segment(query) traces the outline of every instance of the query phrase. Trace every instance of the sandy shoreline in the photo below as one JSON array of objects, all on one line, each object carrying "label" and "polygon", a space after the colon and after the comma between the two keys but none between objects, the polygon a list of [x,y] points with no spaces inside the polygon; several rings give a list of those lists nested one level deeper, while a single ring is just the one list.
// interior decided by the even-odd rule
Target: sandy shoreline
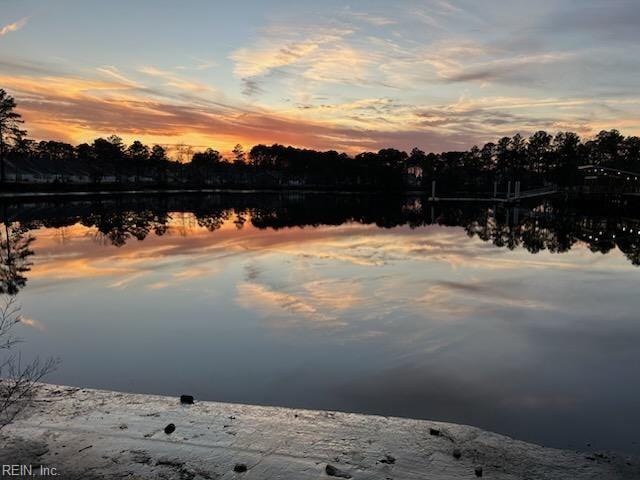
[{"label": "sandy shoreline", "polygon": [[[106,479],[117,478],[140,479],[310,479],[337,478],[327,475],[327,465],[355,479],[476,479],[476,469],[482,468],[483,479],[640,479],[640,458],[606,453],[590,454],[541,447],[471,427],[437,422],[340,413],[195,401],[194,405],[181,405],[178,398],[142,395],[45,385],[29,409],[14,423],[0,432],[0,464],[32,465],[35,475],[41,465],[55,468],[59,479]],[[165,434],[165,426],[175,424],[174,433]]]}]

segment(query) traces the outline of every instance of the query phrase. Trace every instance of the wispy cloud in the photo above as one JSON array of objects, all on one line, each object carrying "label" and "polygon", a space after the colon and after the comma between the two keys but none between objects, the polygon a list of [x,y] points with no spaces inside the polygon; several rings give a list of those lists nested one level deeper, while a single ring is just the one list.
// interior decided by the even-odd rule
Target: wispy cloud
[{"label": "wispy cloud", "polygon": [[8,24],[0,28],[0,37],[4,36],[12,32],[18,31],[26,25],[29,19],[27,16],[15,22]]},{"label": "wispy cloud", "polygon": [[277,69],[293,65],[303,61],[310,61],[311,55],[319,50],[324,46],[334,43],[350,32],[343,32],[335,31],[314,35],[308,39],[272,38],[262,40],[257,46],[241,48],[232,53],[230,58],[235,62],[234,73],[241,78],[254,77],[267,74]]},{"label": "wispy cloud", "polygon": [[139,72],[150,76],[159,77],[170,77],[173,75],[171,71],[161,69],[151,66],[142,66],[137,68]]},{"label": "wispy cloud", "polygon": [[173,72],[165,69],[160,69],[153,66],[142,66],[137,68],[138,72],[148,76],[157,78],[163,80],[165,86],[172,87],[176,89],[193,93],[199,93],[212,92],[214,89],[210,86],[196,80],[183,78],[177,75]]},{"label": "wispy cloud", "polygon": [[215,67],[219,65],[218,64],[215,60],[209,59],[203,59],[195,58],[196,63],[194,67],[192,67],[196,70],[207,70]]},{"label": "wispy cloud", "polygon": [[339,12],[340,17],[353,21],[360,22],[378,27],[383,27],[398,24],[397,20],[384,15],[361,11],[352,10],[350,7],[346,7]]},{"label": "wispy cloud", "polygon": [[454,62],[445,62],[442,57],[433,59],[432,63],[436,68],[440,77],[445,81],[452,82],[486,82],[513,83],[533,80],[537,77],[525,69],[531,68],[538,69],[545,65],[556,64],[576,57],[574,52],[552,52],[548,53],[501,58],[484,62],[472,63],[466,65]]},{"label": "wispy cloud", "polygon": [[139,87],[139,84],[135,81],[125,76],[116,66],[106,65],[98,68],[97,69],[98,72],[104,75],[112,78],[126,85],[134,87]]}]

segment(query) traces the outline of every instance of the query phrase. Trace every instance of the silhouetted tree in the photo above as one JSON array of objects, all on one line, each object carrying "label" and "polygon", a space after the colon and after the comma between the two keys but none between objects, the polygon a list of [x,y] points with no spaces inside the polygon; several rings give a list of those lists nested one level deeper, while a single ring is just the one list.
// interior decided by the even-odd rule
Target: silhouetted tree
[{"label": "silhouetted tree", "polygon": [[237,144],[234,148],[232,152],[233,156],[233,161],[238,164],[244,164],[245,162],[245,153],[243,148],[241,144]]},{"label": "silhouetted tree", "polygon": [[7,156],[14,163],[14,167],[20,163],[36,156],[36,145],[35,141],[27,138],[23,135],[16,136],[12,147]]},{"label": "silhouetted tree", "polygon": [[10,141],[15,140],[16,138],[24,136],[25,132],[19,128],[22,123],[21,115],[14,111],[16,107],[16,102],[4,89],[0,89],[0,184],[6,182],[6,161],[5,157]]},{"label": "silhouetted tree", "polygon": [[560,132],[553,138],[553,147],[556,161],[555,172],[557,180],[562,184],[566,184],[570,183],[573,176],[579,163],[579,156],[580,138],[577,134],[570,132]]},{"label": "silhouetted tree", "polygon": [[41,158],[61,164],[66,161],[74,160],[76,156],[76,149],[71,145],[67,143],[55,141],[40,141],[36,147],[36,153]]},{"label": "silhouetted tree", "polygon": [[91,145],[86,143],[82,143],[76,147],[76,156],[78,161],[86,163],[92,163],[95,159],[94,151]]},{"label": "silhouetted tree", "polygon": [[502,137],[498,142],[496,146],[495,159],[496,157],[496,171],[498,176],[501,181],[507,178],[510,173],[512,164],[511,157],[511,152],[510,148],[511,144],[511,137]]},{"label": "silhouetted tree", "polygon": [[121,181],[122,171],[122,165],[125,158],[125,149],[121,138],[114,135],[105,139],[101,138],[95,139],[92,146],[94,158],[97,165],[96,166],[106,172],[110,170],[114,172],[118,181]]},{"label": "silhouetted tree", "polygon": [[154,145],[151,150],[150,155],[150,159],[154,162],[164,162],[168,161],[168,157],[167,156],[166,151],[162,146],[158,145]]},{"label": "silhouetted tree", "polygon": [[193,155],[190,166],[192,170],[193,180],[197,182],[204,180],[207,182],[213,181],[212,180],[217,168],[221,163],[223,159],[221,155],[218,151],[209,148],[203,152],[198,152]]},{"label": "silhouetted tree", "polygon": [[127,156],[130,161],[142,163],[150,159],[150,152],[148,147],[138,140],[135,140],[127,149]]},{"label": "silhouetted tree", "polygon": [[192,166],[197,169],[210,169],[218,165],[222,161],[222,157],[220,153],[210,148],[209,148],[203,152],[198,152],[193,155],[191,162]]},{"label": "silhouetted tree", "polygon": [[487,171],[495,170],[496,162],[497,146],[494,142],[490,142],[485,144],[482,148],[480,152],[481,162],[481,166],[482,170]]},{"label": "silhouetted tree", "polygon": [[127,148],[126,153],[127,159],[134,164],[135,172],[135,181],[138,183],[142,169],[148,161],[150,157],[150,152],[148,147],[138,140],[136,140]]},{"label": "silhouetted tree", "polygon": [[592,159],[595,160],[591,163],[621,168],[621,161],[623,150],[623,144],[624,138],[618,130],[613,129],[609,131],[602,131],[597,134],[593,144]]},{"label": "silhouetted tree", "polygon": [[623,164],[623,168],[629,170],[636,171],[640,170],[640,137],[635,136],[631,136],[626,138],[623,143],[622,148]]},{"label": "silhouetted tree", "polygon": [[527,147],[525,139],[519,134],[514,135],[510,143],[510,164],[509,169],[512,175],[516,178],[522,177],[525,171],[527,158],[526,153],[526,147]]},{"label": "silhouetted tree", "polygon": [[155,174],[156,181],[164,184],[167,180],[167,176],[168,166],[169,160],[165,148],[161,146],[156,144],[152,148],[150,152],[150,167]]},{"label": "silhouetted tree", "polygon": [[552,152],[551,145],[553,138],[551,135],[544,131],[538,131],[529,138],[527,149],[528,162],[530,171],[534,172],[538,174],[543,174],[548,172],[548,166]]}]

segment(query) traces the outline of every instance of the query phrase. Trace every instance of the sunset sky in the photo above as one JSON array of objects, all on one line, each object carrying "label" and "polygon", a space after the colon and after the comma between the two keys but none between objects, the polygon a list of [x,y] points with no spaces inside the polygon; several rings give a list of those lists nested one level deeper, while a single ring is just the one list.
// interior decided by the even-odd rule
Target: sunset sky
[{"label": "sunset sky", "polygon": [[415,145],[429,151],[460,149],[518,132],[573,130],[587,137],[604,128],[619,128],[625,135],[640,134],[640,3],[636,0],[576,0],[504,1],[490,0],[324,1],[290,0],[221,2],[198,0],[176,1],[0,0],[0,86],[15,96],[31,137],[56,139],[77,143],[118,132],[127,142],[137,138],[149,143],[173,144],[182,143],[228,151],[236,144],[278,143],[351,152],[389,147],[409,149]]}]

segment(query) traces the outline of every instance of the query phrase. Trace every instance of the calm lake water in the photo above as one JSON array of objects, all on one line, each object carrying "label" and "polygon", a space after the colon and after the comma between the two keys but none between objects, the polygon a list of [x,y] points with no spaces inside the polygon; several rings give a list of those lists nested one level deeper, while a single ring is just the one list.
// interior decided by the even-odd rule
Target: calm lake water
[{"label": "calm lake water", "polygon": [[419,198],[389,198],[337,195],[233,195],[153,197],[142,196],[3,205],[3,262],[7,262],[6,234],[15,253],[28,244],[33,253],[13,262],[33,263],[22,275],[13,267],[3,270],[4,289],[14,290],[26,322],[20,329],[22,355],[58,356],[62,366],[47,379],[57,383],[155,394],[194,394],[197,399],[360,412],[430,419],[468,424],[549,446],[640,451],[640,395],[640,289],[640,222],[627,214],[580,212],[551,204],[509,210],[492,206],[433,206]]}]

